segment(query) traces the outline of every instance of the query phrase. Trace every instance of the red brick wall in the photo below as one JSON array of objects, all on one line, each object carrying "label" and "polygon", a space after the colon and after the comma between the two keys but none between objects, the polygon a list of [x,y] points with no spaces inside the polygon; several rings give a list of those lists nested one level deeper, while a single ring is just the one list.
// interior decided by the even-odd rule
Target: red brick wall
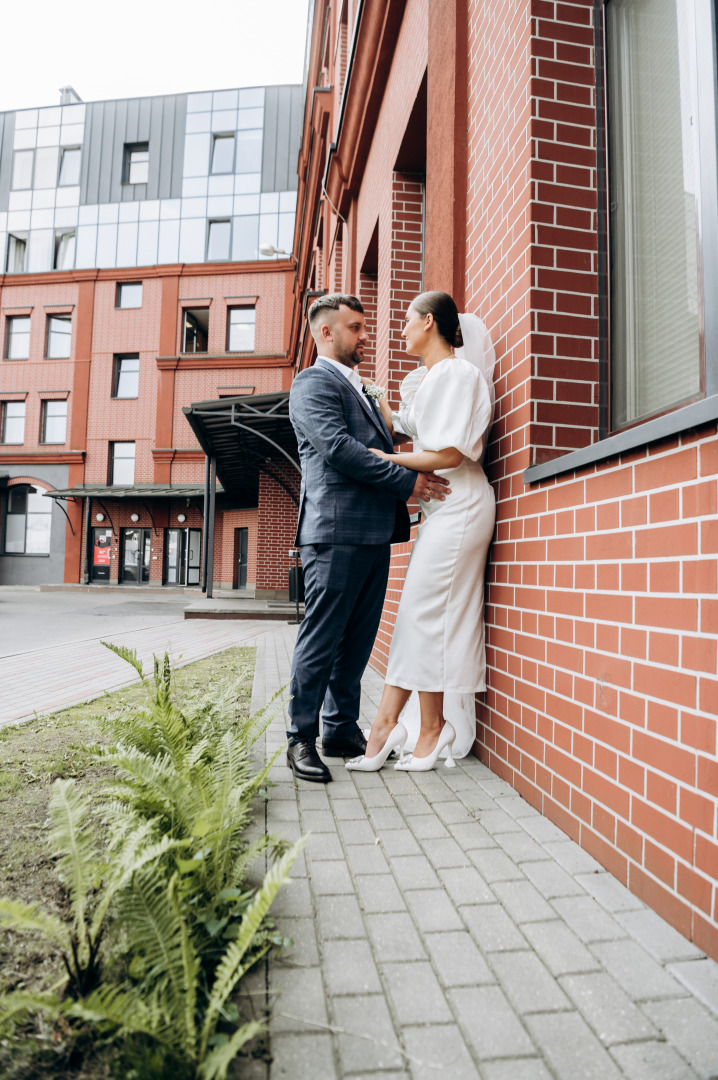
[{"label": "red brick wall", "polygon": [[290,563],[287,552],[294,547],[297,519],[297,506],[285,489],[263,471],[260,475],[259,504],[257,519],[257,556],[256,585],[257,591],[270,591],[279,590],[285,592],[288,588],[288,574]]}]

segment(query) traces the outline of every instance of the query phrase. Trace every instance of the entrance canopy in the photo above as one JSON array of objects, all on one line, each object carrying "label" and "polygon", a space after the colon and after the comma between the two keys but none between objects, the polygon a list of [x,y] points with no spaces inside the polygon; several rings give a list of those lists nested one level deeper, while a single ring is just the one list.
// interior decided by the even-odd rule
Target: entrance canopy
[{"label": "entrance canopy", "polygon": [[300,473],[296,438],[289,417],[288,390],[266,394],[218,399],[195,403],[182,409],[207,457],[216,461],[216,473],[234,508],[245,509],[258,507],[259,474],[271,463],[273,475],[284,473],[291,486],[297,483]]},{"label": "entrance canopy", "polygon": [[138,484],[125,486],[117,485],[79,485],[72,488],[60,490],[54,490],[46,492],[49,497],[63,499],[74,497],[86,497],[116,499],[135,498],[179,498],[197,496],[203,496],[204,488],[201,483],[168,485],[156,484]]}]

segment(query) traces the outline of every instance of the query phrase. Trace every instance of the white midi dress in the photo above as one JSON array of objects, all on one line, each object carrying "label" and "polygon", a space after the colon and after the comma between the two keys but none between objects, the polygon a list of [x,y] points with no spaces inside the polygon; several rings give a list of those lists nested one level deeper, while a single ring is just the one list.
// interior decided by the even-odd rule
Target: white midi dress
[{"label": "white midi dress", "polygon": [[[451,493],[444,502],[435,500],[421,504],[424,518],[413,547],[390,647],[386,683],[415,691],[444,691],[444,716],[457,731],[452,756],[465,757],[475,741],[474,693],[485,690],[484,579],[486,560],[495,522],[495,496],[480,463],[492,417],[492,403],[486,379],[479,369],[461,357],[448,357],[429,369],[421,368],[407,376],[401,386],[401,408],[394,416],[395,428],[412,437],[416,449],[436,451],[453,446],[465,455],[459,467],[438,471],[450,481]],[[417,695],[413,694],[401,717],[410,734],[406,750],[413,748],[419,735],[420,722]]]}]

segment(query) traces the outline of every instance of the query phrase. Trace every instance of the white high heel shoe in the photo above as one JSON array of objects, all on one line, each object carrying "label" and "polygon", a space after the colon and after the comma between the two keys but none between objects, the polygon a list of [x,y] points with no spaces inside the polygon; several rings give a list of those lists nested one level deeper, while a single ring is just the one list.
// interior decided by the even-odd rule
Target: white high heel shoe
[{"label": "white high heel shoe", "polygon": [[345,763],[345,767],[349,770],[371,772],[378,771],[386,761],[392,751],[401,747],[406,741],[408,734],[403,724],[397,723],[387,739],[382,749],[374,757],[361,756],[350,760]]},{"label": "white high heel shoe", "polygon": [[406,771],[415,771],[419,772],[430,771],[434,768],[442,750],[447,747],[447,756],[444,767],[451,768],[456,768],[451,749],[456,737],[455,731],[450,723],[445,722],[433,751],[427,757],[417,757],[413,754],[409,754],[394,765],[395,770]]}]

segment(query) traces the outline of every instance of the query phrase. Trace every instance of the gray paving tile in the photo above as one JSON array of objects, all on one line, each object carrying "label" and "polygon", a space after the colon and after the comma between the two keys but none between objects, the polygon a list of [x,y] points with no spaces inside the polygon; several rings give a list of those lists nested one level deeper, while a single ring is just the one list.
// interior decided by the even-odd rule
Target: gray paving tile
[{"label": "gray paving tile", "polygon": [[392,807],[395,805],[394,800],[390,792],[383,786],[379,787],[369,788],[361,791],[361,797],[367,808]]},{"label": "gray paving tile", "polygon": [[702,1001],[714,1014],[718,1015],[718,963],[706,958],[669,964],[668,970],[686,986],[689,991]]},{"label": "gray paving tile", "polygon": [[603,1045],[608,1046],[619,1043],[657,1038],[658,1032],[645,1015],[628,997],[613,979],[603,972],[566,976],[559,980],[562,988],[572,1000],[576,1008],[599,1036]]},{"label": "gray paving tile", "polygon": [[624,941],[595,943],[591,945],[591,950],[602,966],[619,984],[633,1000],[640,1001],[670,997],[685,997],[685,987],[652,958],[643,948],[633,941],[629,939]]},{"label": "gray paving tile", "polygon": [[523,1059],[498,1060],[482,1064],[482,1074],[483,1080],[551,1080],[551,1075],[543,1061],[539,1058],[527,1058]]},{"label": "gray paving tile", "polygon": [[498,904],[476,906],[466,906],[461,909],[462,916],[472,936],[484,954],[496,951],[509,950],[519,950],[529,947],[526,940],[502,907]]},{"label": "gray paving tile", "polygon": [[338,1036],[339,1055],[344,1072],[378,1070],[388,1070],[403,1066],[403,1058],[398,1048],[399,1044],[383,994],[377,995],[337,998],[333,1005],[334,1023],[345,1031]]},{"label": "gray paving tile", "polygon": [[492,953],[491,963],[499,983],[519,1013],[523,1014],[570,1009],[570,1002],[555,979],[549,972],[536,954],[530,951]]},{"label": "gray paving tile", "polygon": [[522,826],[530,836],[539,843],[544,843],[560,841],[565,841],[567,838],[566,834],[547,818],[537,814],[537,816],[523,819]]},{"label": "gray paving tile", "polygon": [[279,1033],[292,1031],[297,1032],[316,1031],[315,1023],[328,1023],[324,986],[320,968],[281,968],[274,965],[270,979],[270,993],[271,1011],[270,1030],[273,1038]]},{"label": "gray paving tile", "polygon": [[480,1060],[491,1058],[511,1058],[535,1053],[535,1047],[525,1029],[499,986],[484,986],[473,988],[461,988],[450,990],[449,995],[467,1038],[474,1047]]},{"label": "gray paving tile", "polygon": [[335,1080],[336,1074],[330,1034],[318,1034],[315,1030],[304,1035],[284,1034],[272,1039],[271,1043],[272,1061],[271,1072],[272,1080],[316,1080],[320,1077],[324,1080]]},{"label": "gray paving tile", "polygon": [[[298,791],[298,799],[300,807],[304,810],[326,810],[330,808],[329,797],[326,787],[316,785],[311,789],[307,789],[303,788]],[[270,795],[270,806],[274,796],[273,791]]]},{"label": "gray paving tile", "polygon": [[409,794],[397,794],[394,798],[395,804],[397,808],[404,817],[414,816],[418,814],[425,814],[430,810],[430,805],[425,797],[418,792],[415,791]]},{"label": "gray paving tile", "polygon": [[356,885],[361,905],[365,913],[379,913],[406,910],[406,904],[391,874],[381,875],[356,875]]},{"label": "gray paving tile", "polygon": [[[509,789],[503,793],[497,791],[494,798],[498,807],[517,819],[536,818],[541,816],[540,812],[506,784],[505,788]],[[491,793],[487,782],[482,782],[481,786],[486,788]]]},{"label": "gray paving tile", "polygon": [[398,830],[402,830],[406,829],[406,822],[397,808],[394,806],[390,807],[369,807],[368,814],[377,833],[381,834],[386,831]]},{"label": "gray paving tile", "polygon": [[368,915],[367,920],[368,933],[380,963],[396,961],[426,960],[426,951],[410,915],[406,912],[394,912],[396,913]]},{"label": "gray paving tile", "polygon": [[704,954],[693,944],[657,914],[647,907],[639,911],[622,913],[617,916],[619,922],[623,925],[630,935],[640,942],[658,961],[663,963],[680,960],[689,960],[703,958]]},{"label": "gray paving tile", "polygon": [[404,890],[420,888],[435,888],[440,886],[439,879],[428,858],[424,855],[396,856],[391,861],[391,867],[400,889]]},{"label": "gray paving tile", "polygon": [[375,831],[367,820],[355,820],[353,821],[343,821],[338,823],[338,830],[344,844],[374,844],[376,837]]},{"label": "gray paving tile", "polygon": [[317,898],[316,923],[319,935],[324,939],[337,938],[365,938],[365,928],[358,901],[353,894],[343,896],[323,896]]},{"label": "gray paving tile", "polygon": [[583,873],[595,873],[604,871],[601,866],[592,856],[573,841],[567,839],[563,841],[545,843],[544,849],[566,872],[572,875]]},{"label": "gray paving tile", "polygon": [[580,884],[604,907],[610,912],[615,913],[623,911],[643,909],[643,903],[614,877],[606,871],[598,873],[576,874],[576,881]]},{"label": "gray paving tile", "polygon": [[552,906],[560,916],[583,941],[587,943],[622,939],[628,936],[626,930],[591,897],[584,895],[572,897],[557,898],[552,901]]},{"label": "gray paving tile", "polygon": [[[480,871],[484,879],[489,883],[520,879],[524,878],[523,872],[509,856],[501,848],[486,849],[473,853],[473,861]],[[507,835],[521,835],[519,834],[503,834]]]},{"label": "gray paving tile", "polygon": [[689,1063],[700,1076],[710,1080],[718,1074],[718,1021],[698,1002],[693,999],[687,998],[674,1001],[656,1001],[644,1003],[643,1009],[664,1035],[667,1040]]},{"label": "gray paving tile", "polygon": [[495,899],[493,892],[475,868],[470,866],[457,868],[442,868],[437,872],[448,894],[455,905],[492,903]]},{"label": "gray paving tile", "polygon": [[698,1080],[698,1075],[672,1047],[663,1042],[642,1042],[634,1044],[626,1044],[613,1047],[611,1053],[627,1080]]},{"label": "gray paving tile", "polygon": [[[518,865],[526,861],[536,861],[550,858],[548,851],[527,834],[523,832],[500,833],[495,836],[495,843]],[[480,853],[476,853],[474,858],[480,858]]]},{"label": "gray paving tile", "polygon": [[436,816],[433,814],[417,814],[407,819],[407,823],[413,834],[418,840],[445,837],[449,835],[446,828]]},{"label": "gray paving tile", "polygon": [[464,930],[464,925],[454,906],[442,888],[429,890],[414,890],[406,893],[406,900],[415,922],[421,932],[425,933],[455,930]]},{"label": "gray paving tile", "polygon": [[380,844],[385,853],[390,857],[401,855],[406,855],[421,854],[421,848],[418,842],[408,829],[404,827],[401,829],[384,831],[379,833],[379,838]]},{"label": "gray paving tile", "polygon": [[555,976],[596,970],[598,966],[595,958],[570,929],[557,919],[552,921],[524,924],[522,928],[525,935]]},{"label": "gray paving tile", "polygon": [[329,940],[324,943],[323,969],[327,990],[330,995],[358,995],[381,992],[381,985],[369,944],[364,940]]},{"label": "gray paving tile", "polygon": [[381,849],[380,845],[374,844],[370,845],[347,845],[346,850],[347,861],[352,871],[356,874],[366,874],[389,873],[389,866],[385,856]]},{"label": "gray paving tile", "polygon": [[555,914],[551,906],[541,895],[532,883],[524,879],[523,880],[495,882],[493,886],[494,893],[504,906],[511,917],[517,924],[554,918]]},{"label": "gray paving tile", "polygon": [[453,1024],[403,1028],[403,1035],[407,1052],[410,1056],[409,1063],[410,1073],[412,1080],[437,1080],[437,1077],[445,1076],[455,1080],[477,1080],[477,1071],[459,1028]]},{"label": "gray paving tile", "polygon": [[470,820],[476,820],[464,804],[454,799],[443,803],[434,804],[433,809],[445,824],[464,823]]},{"label": "gray paving tile", "polygon": [[526,1023],[533,1038],[559,1080],[621,1080],[621,1075],[613,1060],[583,1019],[575,1012],[538,1014],[526,1017]]},{"label": "gray paving tile", "polygon": [[345,863],[336,860],[323,862],[313,860],[311,864],[310,882],[315,895],[354,894],[354,887],[348,869]]},{"label": "gray paving tile", "polygon": [[470,822],[452,824],[448,826],[451,835],[463,850],[470,852],[476,849],[494,847],[496,842],[482,826],[477,821],[468,821]]},{"label": "gray paving tile", "polygon": [[428,839],[422,841],[421,846],[435,868],[450,867],[461,867],[470,865],[469,857],[451,837]]},{"label": "gray paving tile", "polygon": [[329,810],[310,810],[302,813],[301,821],[302,830],[306,832],[311,830],[315,833],[335,833],[337,827],[333,813]]},{"label": "gray paving tile", "polygon": [[366,811],[363,804],[360,799],[357,797],[334,800],[332,804],[332,812],[337,820],[353,820],[364,819]]},{"label": "gray paving tile", "polygon": [[446,987],[474,986],[478,984],[495,982],[495,977],[467,931],[449,932],[426,934],[424,939],[432,960],[441,982]]},{"label": "gray paving tile", "polygon": [[314,919],[308,917],[302,918],[290,916],[285,916],[275,919],[277,931],[287,938],[291,939],[293,944],[283,949],[279,963],[291,966],[311,967],[319,964],[319,956],[317,946],[315,924]]},{"label": "gray paving tile", "polygon": [[336,860],[343,860],[345,856],[338,835],[325,833],[311,834],[308,838],[307,846],[305,850],[309,857],[310,863],[314,858],[321,861]]},{"label": "gray paving tile", "polygon": [[523,827],[516,820],[502,810],[496,808],[495,810],[483,811],[478,812],[477,817],[478,822],[492,837],[504,832],[518,831]]},{"label": "gray paving tile", "polygon": [[387,982],[395,1014],[401,1026],[451,1022],[453,1018],[443,991],[429,962],[391,963],[382,964],[382,971]]},{"label": "gray paving tile", "polygon": [[522,865],[522,869],[527,878],[532,881],[541,894],[548,899],[559,897],[585,894],[585,890],[576,880],[553,861],[542,860],[537,862],[527,862]]},{"label": "gray paving tile", "polygon": [[288,915],[303,917],[309,917],[313,915],[313,907],[307,879],[291,879],[284,883],[272,905],[271,911],[273,916]]}]

